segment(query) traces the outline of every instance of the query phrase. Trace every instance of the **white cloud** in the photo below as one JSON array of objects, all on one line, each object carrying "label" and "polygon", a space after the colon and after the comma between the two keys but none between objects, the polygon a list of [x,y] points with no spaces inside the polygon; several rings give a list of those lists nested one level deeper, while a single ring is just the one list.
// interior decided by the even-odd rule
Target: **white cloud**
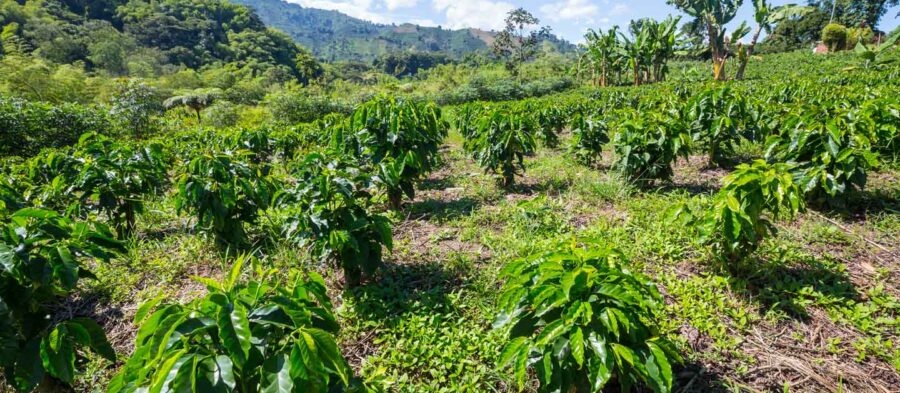
[{"label": "white cloud", "polygon": [[608,15],[613,16],[621,16],[626,14],[630,11],[630,7],[627,5],[623,3],[616,3],[609,12]]},{"label": "white cloud", "polygon": [[446,13],[446,26],[454,29],[470,27],[493,30],[497,30],[502,29],[507,13],[515,7],[511,4],[503,1],[477,0],[433,0],[433,8],[438,11]]},{"label": "white cloud", "polygon": [[[353,17],[379,23],[390,23],[394,21],[379,13],[372,12],[373,0],[286,0],[289,2],[298,4],[304,7],[314,8],[337,11]],[[399,3],[408,2],[408,0],[393,0]]]},{"label": "white cloud", "polygon": [[597,6],[585,0],[566,0],[558,2],[550,3],[541,6],[540,11],[550,20],[556,22],[564,20],[579,20],[591,22],[599,10]]},{"label": "white cloud", "polygon": [[385,7],[389,10],[395,10],[401,8],[405,8],[416,7],[418,0],[384,0]]}]

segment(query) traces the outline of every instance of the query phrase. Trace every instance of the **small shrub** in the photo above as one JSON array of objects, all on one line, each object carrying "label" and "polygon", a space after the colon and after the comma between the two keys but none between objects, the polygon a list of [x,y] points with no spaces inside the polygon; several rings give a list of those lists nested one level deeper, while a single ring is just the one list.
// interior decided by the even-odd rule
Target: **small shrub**
[{"label": "small shrub", "polygon": [[370,196],[367,190],[371,185],[371,177],[352,164],[353,159],[335,154],[331,156],[313,152],[297,163],[295,174],[297,185],[285,192],[282,202],[289,204],[288,210],[292,215],[285,228],[285,237],[311,246],[314,255],[323,261],[337,265],[343,269],[346,283],[350,286],[357,286],[363,277],[373,275],[382,263],[382,246],[390,250],[392,246],[391,224],[386,216],[369,212],[368,205]]},{"label": "small shrub", "polygon": [[877,153],[872,152],[872,137],[866,132],[857,132],[851,125],[852,117],[832,114],[825,110],[810,110],[804,115],[790,118],[785,124],[786,131],[779,135],[774,135],[767,139],[767,160],[771,162],[784,162],[794,165],[795,177],[806,195],[806,199],[814,204],[836,207],[846,207],[848,199],[853,195],[863,190],[867,182],[868,171],[879,166]]},{"label": "small shrub", "polygon": [[107,138],[89,133],[82,138],[75,150],[76,161],[80,163],[78,172],[72,185],[74,189],[81,192],[81,203],[83,207],[95,207],[107,214],[118,230],[121,238],[134,234],[136,215],[143,212],[143,197],[159,192],[167,179],[165,158],[162,145],[153,143],[140,148],[114,142]]},{"label": "small shrub", "polygon": [[573,135],[572,144],[570,148],[570,152],[575,155],[576,159],[586,165],[591,165],[600,160],[603,146],[610,141],[608,125],[605,120],[591,116],[586,116],[580,112],[573,115],[570,125]]},{"label": "small shrub", "polygon": [[525,386],[528,366],[533,368],[540,384],[540,392],[597,392],[613,381],[625,392],[644,384],[654,392],[670,392],[673,379],[672,364],[681,362],[680,356],[652,323],[659,313],[663,300],[655,285],[645,276],[622,267],[628,262],[620,252],[610,249],[581,249],[574,248],[550,251],[512,262],[503,269],[502,274],[506,281],[500,297],[500,311],[494,327],[507,329],[510,339],[501,352],[499,362],[500,367],[511,366],[520,389]]},{"label": "small shrub", "polygon": [[206,296],[186,304],[158,304],[159,299],[146,303],[139,308],[133,320],[141,325],[137,334],[134,353],[108,385],[108,392],[177,391],[215,392],[219,391],[274,392],[308,391],[325,392],[351,384],[352,371],[340,352],[334,337],[339,328],[322,277],[310,272],[307,278],[293,271],[285,284],[276,281],[272,271],[264,272],[258,269],[253,280],[244,283],[238,282],[245,257],[235,262],[228,277],[222,282],[198,278],[208,289]]},{"label": "small shrub", "polygon": [[644,185],[655,179],[668,181],[674,176],[673,165],[678,156],[687,157],[690,152],[691,137],[680,127],[670,127],[661,119],[661,115],[644,113],[639,117],[624,121],[619,126],[614,141],[616,160],[613,166],[618,171],[628,180]]},{"label": "small shrub", "polygon": [[96,224],[92,227],[84,223],[76,223],[51,211],[29,208],[24,208],[3,219],[0,234],[0,339],[0,367],[8,377],[6,381],[20,391],[31,391],[48,376],[70,385],[74,382],[79,348],[87,349],[111,361],[115,361],[115,354],[98,323],[88,318],[76,318],[58,321],[51,315],[52,308],[75,291],[81,278],[95,278],[82,262],[86,258],[91,257],[108,261],[115,253],[123,251],[123,247],[106,227]]},{"label": "small shrub", "polygon": [[803,193],[793,179],[790,164],[768,164],[760,159],[749,165],[739,165],[735,171],[724,178],[722,188],[714,198],[712,207],[703,217],[694,217],[683,205],[670,212],[670,217],[677,220],[683,213],[698,230],[701,242],[711,245],[715,254],[729,262],[738,262],[754,253],[765,238],[774,236],[778,231],[769,219],[781,216],[792,217],[804,208]]},{"label": "small shrub", "polygon": [[391,207],[399,210],[404,194],[410,199],[414,198],[415,183],[438,166],[439,148],[447,133],[448,126],[442,118],[440,109],[435,104],[426,104],[386,97],[381,97],[360,106],[349,119],[349,128],[342,136],[334,140],[341,145],[337,147],[350,152],[360,160],[361,165],[376,168],[372,171],[377,174],[376,183],[387,195]]},{"label": "small shrub", "polygon": [[465,142],[464,147],[485,170],[501,174],[504,186],[509,187],[514,183],[515,176],[519,170],[525,171],[524,157],[534,151],[536,147],[534,136],[535,126],[528,116],[522,114],[500,109],[496,109],[485,113],[480,116]]},{"label": "small shrub", "polygon": [[268,174],[268,167],[250,163],[252,154],[246,150],[222,151],[212,151],[199,153],[185,166],[177,182],[178,192],[175,198],[176,207],[179,212],[187,210],[195,214],[197,220],[196,227],[201,230],[213,234],[218,242],[230,245],[241,246],[246,244],[245,223],[253,223],[261,210],[267,209],[276,189],[275,184]]}]

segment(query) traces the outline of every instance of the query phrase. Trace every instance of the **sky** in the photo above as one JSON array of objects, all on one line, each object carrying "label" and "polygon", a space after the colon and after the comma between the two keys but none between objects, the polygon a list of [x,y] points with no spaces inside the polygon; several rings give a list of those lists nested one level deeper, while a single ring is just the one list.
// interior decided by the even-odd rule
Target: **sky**
[{"label": "sky", "polygon": [[[555,34],[574,43],[583,42],[583,36],[588,28],[606,29],[614,25],[625,27],[630,20],[648,17],[663,19],[668,15],[682,15],[678,10],[666,4],[665,0],[551,0],[547,1],[527,0],[312,0],[285,0],[307,7],[336,10],[354,17],[384,24],[407,23],[456,29],[472,27],[488,30],[499,30],[508,11],[517,7],[524,7],[540,19],[542,25],[549,25]],[[900,24],[900,18],[895,17],[900,11],[900,5],[888,11],[878,26],[880,30],[890,32]],[[736,24],[744,20],[753,25],[752,1],[746,0],[735,20]],[[772,0],[771,4],[805,3],[805,0]]]}]

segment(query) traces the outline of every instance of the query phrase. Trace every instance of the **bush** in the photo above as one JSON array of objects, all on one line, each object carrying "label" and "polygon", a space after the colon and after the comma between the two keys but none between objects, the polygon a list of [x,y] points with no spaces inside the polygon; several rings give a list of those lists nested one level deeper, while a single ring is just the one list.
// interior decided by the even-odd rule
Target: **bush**
[{"label": "bush", "polygon": [[372,276],[382,264],[382,246],[392,250],[391,224],[386,216],[369,212],[368,205],[370,196],[366,189],[371,185],[371,178],[352,163],[354,159],[333,153],[329,156],[321,153],[311,153],[296,164],[295,177],[298,185],[286,191],[282,201],[289,204],[288,211],[292,216],[285,227],[284,236],[305,245],[311,245],[313,254],[323,261],[337,265],[343,269],[346,283],[350,286],[357,286],[364,276]]},{"label": "bush", "polygon": [[273,120],[277,123],[283,125],[295,125],[301,123],[306,123],[314,121],[330,113],[349,113],[351,109],[348,105],[341,104],[329,98],[321,96],[312,96],[306,95],[306,92],[301,93],[289,92],[284,92],[267,96],[265,100],[267,106],[272,115]]},{"label": "bush", "polygon": [[519,388],[524,389],[528,366],[533,367],[542,392],[599,392],[613,380],[622,391],[629,391],[642,384],[656,392],[670,392],[673,380],[672,364],[681,362],[680,356],[653,324],[663,305],[663,300],[655,285],[645,276],[623,267],[627,262],[619,251],[604,248],[587,250],[574,248],[550,251],[515,261],[506,266],[501,273],[506,280],[500,299],[500,311],[494,326],[506,329],[510,339],[500,354],[499,367],[512,366]]},{"label": "bush", "polygon": [[708,155],[708,162],[710,166],[725,166],[733,158],[735,145],[740,141],[750,115],[745,97],[735,91],[730,87],[726,86],[706,89],[691,98],[687,106],[684,118],[691,133],[693,140],[701,143],[706,147]]},{"label": "bush", "polygon": [[41,149],[66,147],[75,144],[83,134],[93,132],[106,135],[110,134],[112,129],[105,111],[76,104],[53,105],[8,98],[0,98],[0,157],[11,156],[31,157],[37,154]]},{"label": "bush", "polygon": [[831,23],[826,25],[822,32],[821,38],[824,44],[828,47],[830,52],[835,52],[844,49],[847,45],[848,33],[847,28],[842,25],[835,23]]},{"label": "bush", "polygon": [[414,198],[415,182],[424,177],[438,165],[439,148],[447,132],[448,125],[442,118],[440,109],[433,104],[426,104],[386,97],[381,97],[361,105],[350,118],[347,131],[336,128],[337,132],[344,133],[334,140],[341,145],[336,147],[348,152],[359,159],[360,164],[376,174],[375,182],[387,195],[390,206],[399,210],[404,193],[410,199]]},{"label": "bush", "polygon": [[246,150],[220,151],[213,151],[198,153],[183,169],[178,181],[178,193],[175,199],[176,207],[179,212],[186,210],[195,213],[197,220],[196,227],[205,232],[212,233],[220,243],[238,246],[246,245],[246,234],[243,223],[253,223],[261,210],[267,209],[276,189],[275,184],[268,175],[268,168],[251,162],[253,154]]},{"label": "bush", "polygon": [[70,385],[75,379],[78,349],[86,348],[111,361],[115,361],[115,354],[98,323],[88,318],[75,318],[59,321],[52,317],[52,308],[74,292],[81,278],[95,278],[82,262],[90,257],[108,261],[114,254],[123,250],[123,245],[115,240],[107,228],[97,223],[92,227],[84,223],[76,223],[51,211],[25,208],[2,220],[0,235],[0,257],[2,264],[0,271],[0,366],[7,377],[6,381],[20,391],[31,391],[48,376]]},{"label": "bush", "polygon": [[872,152],[872,140],[875,136],[856,131],[856,127],[851,123],[855,117],[835,114],[823,109],[807,108],[804,115],[790,117],[784,124],[785,131],[781,134],[774,135],[767,139],[767,160],[771,162],[784,162],[794,165],[794,171],[798,181],[802,186],[807,200],[816,205],[827,205],[833,207],[846,207],[850,197],[863,190],[867,182],[868,171],[879,166],[877,153]]},{"label": "bush", "polygon": [[153,143],[140,148],[114,142],[108,138],[92,134],[83,136],[76,149],[74,155],[79,165],[72,187],[81,193],[82,207],[95,207],[107,214],[118,230],[120,238],[134,234],[136,215],[143,212],[143,200],[145,196],[158,192],[167,180],[167,169],[162,145]]},{"label": "bush", "polygon": [[769,164],[759,160],[749,165],[739,165],[736,170],[724,178],[722,188],[715,196],[712,208],[703,217],[695,217],[681,205],[671,213],[671,218],[676,219],[683,213],[688,212],[686,216],[699,231],[701,242],[712,245],[715,254],[730,262],[737,262],[755,252],[763,240],[776,234],[777,230],[766,215],[773,217],[785,216],[792,217],[803,209],[803,193],[794,181],[790,170],[792,166],[785,164]]},{"label": "bush", "polygon": [[574,154],[577,160],[587,165],[592,165],[599,160],[602,152],[602,147],[610,141],[608,133],[608,126],[605,120],[585,115],[580,112],[573,116],[570,125],[573,135],[572,144],[569,151]]},{"label": "bush", "polygon": [[464,135],[468,136],[463,146],[485,170],[501,174],[504,186],[508,187],[512,185],[519,170],[525,171],[524,157],[534,151],[536,147],[534,136],[535,126],[528,115],[501,109],[497,109],[482,113],[474,124],[469,125],[474,128],[465,131]]},{"label": "bush", "polygon": [[619,125],[614,141],[616,156],[613,167],[631,181],[644,185],[655,179],[668,181],[674,176],[673,165],[678,156],[687,157],[690,152],[691,137],[680,127],[672,127],[661,119],[663,115],[652,113],[643,113],[630,120],[626,120]]},{"label": "bush", "polygon": [[273,272],[258,270],[253,280],[243,283],[238,281],[245,258],[241,257],[235,262],[228,277],[222,282],[206,279],[199,280],[209,289],[206,296],[186,304],[158,304],[159,299],[144,304],[137,311],[133,321],[141,324],[137,334],[134,353],[121,370],[110,382],[107,392],[179,391],[216,392],[220,391],[275,392],[308,391],[325,392],[351,384],[352,371],[340,352],[334,337],[339,328],[322,277],[310,272],[307,279],[297,272],[292,272],[286,284],[276,282]]},{"label": "bush", "polygon": [[207,113],[205,115],[206,123],[213,127],[220,128],[232,127],[238,124],[241,116],[239,112],[240,108],[236,105],[227,101],[221,100],[214,103],[204,111]]}]

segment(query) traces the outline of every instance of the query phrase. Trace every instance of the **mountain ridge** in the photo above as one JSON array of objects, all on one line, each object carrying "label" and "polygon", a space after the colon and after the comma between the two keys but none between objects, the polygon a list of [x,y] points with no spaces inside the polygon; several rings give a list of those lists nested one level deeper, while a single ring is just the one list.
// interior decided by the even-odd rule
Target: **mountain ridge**
[{"label": "mountain ridge", "polygon": [[[337,11],[306,7],[281,0],[231,0],[235,3],[251,7],[268,26],[281,30],[301,45],[311,50],[316,57],[326,61],[352,60],[357,61],[371,61],[385,54],[404,51],[439,52],[458,59],[470,53],[488,53],[494,32],[473,28],[451,30],[440,27],[427,27],[412,23],[390,24],[380,24],[353,17]],[[575,45],[551,35],[547,40],[562,52],[573,50]]]}]

